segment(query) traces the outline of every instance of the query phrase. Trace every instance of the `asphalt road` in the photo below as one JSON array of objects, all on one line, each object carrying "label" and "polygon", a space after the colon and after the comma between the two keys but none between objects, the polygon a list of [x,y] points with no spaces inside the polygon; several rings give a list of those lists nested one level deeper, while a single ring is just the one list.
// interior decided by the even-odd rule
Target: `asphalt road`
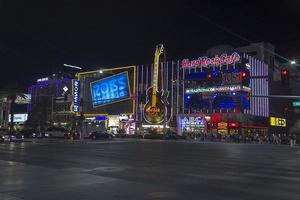
[{"label": "asphalt road", "polygon": [[215,199],[228,199],[232,200],[257,199],[285,199],[289,200],[300,199],[300,147],[291,148],[287,146],[239,144],[205,143],[164,141],[155,141],[115,140],[117,141],[76,144],[51,141],[42,141],[34,143],[26,142],[19,144],[0,144],[0,200],[18,200],[22,199],[51,200],[97,200],[113,199],[117,200],[166,199],[204,199],[208,200]]}]

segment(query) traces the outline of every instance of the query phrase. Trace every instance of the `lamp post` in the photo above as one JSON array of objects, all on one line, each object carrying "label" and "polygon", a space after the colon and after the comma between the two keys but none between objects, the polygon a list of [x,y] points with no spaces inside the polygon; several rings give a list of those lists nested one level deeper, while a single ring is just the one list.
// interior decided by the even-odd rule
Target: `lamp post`
[{"label": "lamp post", "polygon": [[82,67],[71,65],[67,64],[63,64],[63,66],[71,68],[76,69],[82,70]]},{"label": "lamp post", "polygon": [[290,60],[288,63],[288,64],[300,67],[300,59],[292,59],[294,60]]}]

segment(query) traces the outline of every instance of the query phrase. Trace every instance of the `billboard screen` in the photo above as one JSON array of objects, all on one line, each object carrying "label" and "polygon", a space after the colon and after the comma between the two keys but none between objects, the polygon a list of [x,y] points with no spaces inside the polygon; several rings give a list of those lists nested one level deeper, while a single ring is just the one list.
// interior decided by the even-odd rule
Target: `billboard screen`
[{"label": "billboard screen", "polygon": [[31,101],[31,94],[24,94],[24,96],[23,97],[19,96],[18,95],[15,101],[16,104],[29,104]]},{"label": "billboard screen", "polygon": [[273,126],[282,127],[286,127],[286,120],[287,119],[283,118],[270,117],[270,125]]},{"label": "billboard screen", "polygon": [[135,95],[136,71],[135,66],[128,66],[126,67],[113,68],[98,70],[97,71],[83,72],[78,74],[78,81],[80,81],[80,92],[79,96],[82,113],[86,116],[102,116],[109,115],[130,114],[134,114],[136,105],[133,96]]},{"label": "billboard screen", "polygon": [[[28,118],[28,114],[15,114],[13,115],[14,117],[13,118],[14,122],[18,122],[21,123],[25,122]],[[8,119],[10,123],[11,121],[11,114],[9,114],[9,119]]]},{"label": "billboard screen", "polygon": [[92,100],[93,107],[103,106],[109,104],[118,102],[130,98],[130,87],[129,83],[128,72],[123,72],[118,74],[111,76],[92,82],[90,85]]}]

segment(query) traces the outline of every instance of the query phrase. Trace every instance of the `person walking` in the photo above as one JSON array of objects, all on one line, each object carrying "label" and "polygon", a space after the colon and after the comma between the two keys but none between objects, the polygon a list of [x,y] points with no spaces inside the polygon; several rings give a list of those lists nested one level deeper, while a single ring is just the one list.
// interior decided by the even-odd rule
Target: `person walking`
[{"label": "person walking", "polygon": [[294,133],[293,135],[293,146],[297,145],[296,144],[297,137]]},{"label": "person walking", "polygon": [[290,139],[289,137],[290,141],[290,147],[293,147],[294,145],[294,135],[292,134],[290,134]]}]

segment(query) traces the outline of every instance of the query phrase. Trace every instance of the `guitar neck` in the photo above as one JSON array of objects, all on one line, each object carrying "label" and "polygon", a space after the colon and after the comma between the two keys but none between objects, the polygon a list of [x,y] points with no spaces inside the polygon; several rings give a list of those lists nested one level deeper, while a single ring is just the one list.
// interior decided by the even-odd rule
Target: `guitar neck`
[{"label": "guitar neck", "polygon": [[158,80],[159,64],[159,58],[163,48],[161,45],[161,47],[157,46],[156,48],[154,62],[153,79],[153,83],[152,100],[152,107],[155,107],[157,102],[157,96],[158,84]]},{"label": "guitar neck", "polygon": [[158,78],[159,64],[159,60],[157,59],[156,58],[154,63],[153,78],[153,95],[156,95],[158,88]]}]

